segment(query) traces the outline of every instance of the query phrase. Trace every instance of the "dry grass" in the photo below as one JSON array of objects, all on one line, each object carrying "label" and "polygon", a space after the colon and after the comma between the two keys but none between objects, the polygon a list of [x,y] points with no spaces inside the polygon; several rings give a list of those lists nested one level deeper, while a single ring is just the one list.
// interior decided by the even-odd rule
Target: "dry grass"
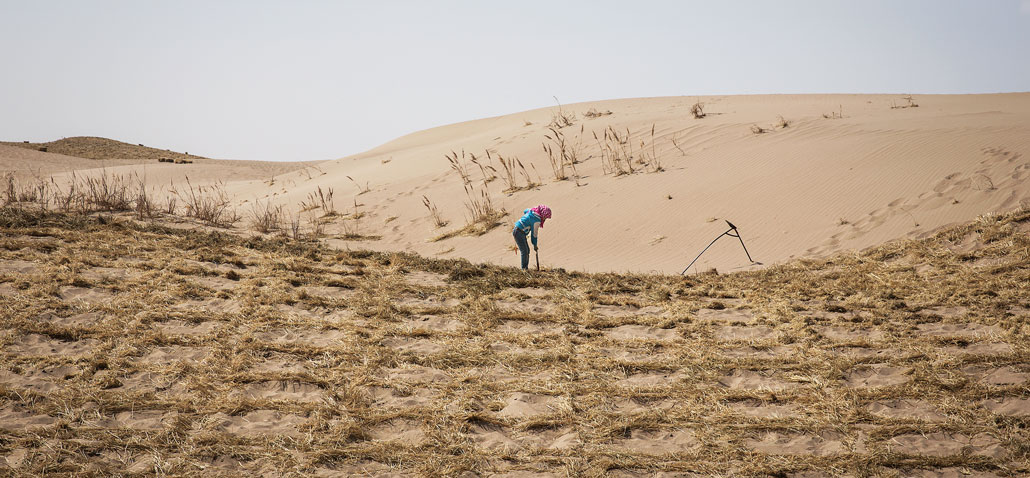
[{"label": "dry grass", "polygon": [[575,113],[564,111],[560,102],[555,96],[554,98],[557,104],[557,111],[553,112],[551,120],[548,126],[550,128],[559,129],[571,126],[575,123],[576,119]]},{"label": "dry grass", "polygon": [[[267,474],[287,476],[405,474],[427,476],[554,473],[563,476],[649,476],[684,473],[700,476],[910,476],[933,472],[1014,477],[1030,474],[1030,417],[987,408],[1030,396],[1026,383],[989,382],[985,370],[1030,371],[1027,285],[1030,281],[1030,211],[987,216],[920,241],[905,241],[822,260],[801,260],[751,273],[681,277],[522,271],[400,254],[329,250],[314,243],[236,237],[220,232],[182,231],[118,220],[9,207],[0,209],[0,409],[0,454],[17,475],[107,476],[131,474],[173,476]],[[873,406],[896,401],[919,403],[934,413],[888,416]],[[903,446],[945,436],[945,453]],[[872,369],[885,383],[862,382]],[[977,436],[962,447],[948,443]]]},{"label": "dry grass", "polygon": [[897,102],[893,100],[891,102],[890,109],[901,109],[918,107],[920,106],[916,103],[911,95],[907,95],[901,98],[906,102],[903,104],[897,104]]},{"label": "dry grass", "polygon": [[186,190],[180,191],[176,186],[170,192],[184,203],[184,209],[183,214],[187,217],[195,218],[210,225],[225,228],[230,227],[241,219],[222,183],[217,183],[207,186],[193,186],[187,175],[186,180]]},{"label": "dry grass", "polygon": [[430,214],[436,227],[439,228],[446,226],[448,223],[448,221],[442,218],[437,207],[427,196],[423,195],[423,203],[426,208]]},{"label": "dry grass", "polygon": [[750,129],[752,133],[757,135],[759,134],[763,134],[769,132],[770,130],[756,124],[753,124],[750,128]]}]

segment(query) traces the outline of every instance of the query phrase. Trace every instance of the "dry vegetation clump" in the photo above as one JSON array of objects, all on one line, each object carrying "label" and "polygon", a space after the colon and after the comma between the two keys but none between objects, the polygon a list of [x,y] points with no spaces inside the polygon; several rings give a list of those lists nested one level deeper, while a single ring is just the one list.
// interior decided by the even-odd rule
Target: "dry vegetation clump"
[{"label": "dry vegetation clump", "polygon": [[575,123],[576,117],[575,113],[564,111],[560,102],[555,96],[554,98],[557,104],[557,111],[553,112],[551,120],[547,127],[549,128],[560,129],[566,127],[571,126]]},{"label": "dry vegetation clump", "polygon": [[763,127],[756,124],[753,124],[750,128],[750,129],[752,133],[757,135],[766,133],[770,131],[769,129]]},{"label": "dry vegetation clump", "polygon": [[608,110],[600,111],[594,108],[590,108],[588,111],[583,114],[584,117],[592,119],[604,116],[611,115],[612,111]]},{"label": "dry vegetation clump", "polygon": [[221,232],[173,229],[125,220],[6,206],[0,209],[0,462],[8,474],[24,476],[370,475],[396,473],[417,476],[553,474],[563,476],[823,476],[1026,476],[1030,471],[1030,388],[1029,210],[987,216],[922,240],[907,240],[820,260],[795,261],[754,272],[687,276],[592,274],[551,270],[530,274],[511,268],[393,253],[332,250],[318,244],[275,238],[240,238]]},{"label": "dry vegetation clump", "polygon": [[547,155],[554,179],[559,182],[570,178],[566,169],[570,170],[578,185],[579,177],[576,167],[580,160],[579,155],[582,148],[582,136],[584,129],[581,125],[580,134],[573,140],[568,140],[562,132],[553,127],[549,127],[550,134],[545,134],[546,142],[542,143],[542,148]]},{"label": "dry vegetation clump", "polygon": [[897,102],[892,99],[890,107],[892,109],[897,109],[912,108],[920,106],[916,103],[911,95],[907,95],[901,98],[907,103],[898,105]]},{"label": "dry vegetation clump", "polygon": [[[526,168],[520,159],[514,156],[506,158],[497,153],[497,162],[500,166],[503,172],[500,176],[506,187],[504,192],[509,193],[516,192],[522,190],[534,188],[537,184],[533,182]],[[492,157],[489,149],[486,153],[489,160]],[[521,177],[523,184],[518,183]]]},{"label": "dry vegetation clump", "polygon": [[700,119],[705,117],[707,115],[704,111],[704,104],[697,100],[690,108],[690,112],[695,119]]},{"label": "dry vegetation clump", "polygon": [[194,218],[213,226],[226,228],[232,226],[241,219],[226,191],[222,182],[207,186],[193,186],[187,175],[186,180],[186,190],[180,191],[176,186],[171,189],[171,194],[183,201],[184,216]]},{"label": "dry vegetation clump", "polygon": [[791,121],[786,119],[781,115],[780,115],[776,124],[776,127],[778,127],[782,129],[785,129],[789,127],[792,123]]},{"label": "dry vegetation clump", "polygon": [[821,116],[826,119],[842,119],[843,117],[843,108],[841,104],[839,107],[839,111],[835,112],[825,113]]}]

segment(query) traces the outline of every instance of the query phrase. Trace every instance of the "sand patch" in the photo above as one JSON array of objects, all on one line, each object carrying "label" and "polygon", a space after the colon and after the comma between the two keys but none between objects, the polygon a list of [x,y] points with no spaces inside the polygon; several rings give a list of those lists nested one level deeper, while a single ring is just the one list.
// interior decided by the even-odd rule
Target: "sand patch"
[{"label": "sand patch", "polygon": [[727,358],[738,359],[758,359],[762,360],[777,359],[784,359],[797,353],[797,347],[793,345],[785,346],[761,347],[746,346],[719,349],[719,353]]},{"label": "sand patch", "polygon": [[620,340],[653,340],[666,341],[675,340],[679,336],[676,329],[662,329],[654,327],[641,325],[625,325],[605,330],[604,334],[613,339]]},{"label": "sand patch", "polygon": [[409,295],[394,299],[394,303],[400,306],[416,308],[448,308],[457,306],[462,302],[458,299],[452,298],[443,298],[436,296],[415,296]]},{"label": "sand patch", "polygon": [[260,358],[255,360],[251,368],[254,372],[279,374],[286,373],[305,373],[309,370],[305,362],[298,359],[292,356],[269,358]]},{"label": "sand patch", "polygon": [[[45,427],[56,423],[57,419],[48,415],[42,414],[38,414],[22,409],[16,405],[0,408],[0,429],[14,431],[27,430]],[[2,381],[2,375],[0,375],[0,381]]]},{"label": "sand patch", "polygon": [[659,316],[664,314],[664,308],[657,306],[650,306],[641,308],[634,305],[594,305],[591,312],[604,317],[624,317],[650,315],[651,316]]},{"label": "sand patch", "polygon": [[173,310],[188,311],[202,311],[210,313],[235,314],[242,311],[242,307],[238,301],[219,298],[211,298],[203,300],[185,300],[173,306]]},{"label": "sand patch", "polygon": [[120,412],[112,416],[104,417],[88,425],[103,428],[108,428],[142,430],[157,430],[161,429],[179,414],[173,411],[157,410],[136,410]]},{"label": "sand patch", "polygon": [[10,388],[28,390],[38,392],[38,394],[48,394],[48,392],[59,389],[61,386],[50,378],[42,374],[31,372],[24,374],[18,374],[4,370],[0,372],[0,382]]},{"label": "sand patch", "polygon": [[552,302],[548,300],[537,298],[529,298],[527,299],[515,299],[501,300],[496,302],[497,306],[503,310],[509,311],[542,315],[552,313],[556,308]]},{"label": "sand patch", "polygon": [[939,350],[943,353],[949,355],[1005,355],[1012,352],[1012,345],[1005,343],[976,343],[967,345],[955,345],[945,346]]},{"label": "sand patch", "polygon": [[715,335],[717,340],[729,342],[730,341],[737,341],[746,340],[744,341],[770,339],[775,330],[771,327],[765,326],[721,326],[716,328]]},{"label": "sand patch", "polygon": [[718,383],[727,388],[741,390],[763,390],[780,391],[795,385],[791,383],[777,378],[771,377],[759,372],[741,369],[734,369],[731,374],[723,376],[718,379]]},{"label": "sand patch", "polygon": [[87,280],[100,283],[111,282],[118,282],[136,278],[141,275],[139,272],[123,268],[107,267],[93,267],[82,272],[81,276]]},{"label": "sand patch", "polygon": [[404,353],[416,354],[421,356],[438,353],[446,349],[444,346],[429,339],[423,338],[401,337],[388,337],[381,341],[382,346]]},{"label": "sand patch", "polygon": [[279,400],[288,400],[302,402],[316,402],[322,399],[323,391],[319,386],[308,383],[292,381],[265,381],[263,382],[249,383],[235,388],[229,397],[239,396],[248,399],[256,400],[260,399]]},{"label": "sand patch", "polygon": [[404,330],[412,332],[417,331],[444,332],[453,332],[461,329],[464,325],[462,321],[454,319],[450,319],[442,317],[429,315],[422,315],[410,320],[404,321],[403,326]]},{"label": "sand patch", "polygon": [[878,416],[887,418],[920,420],[930,422],[940,422],[944,421],[948,418],[941,413],[930,403],[922,400],[910,399],[895,399],[891,400],[882,400],[869,403],[866,408],[871,413]]},{"label": "sand patch", "polygon": [[1000,327],[971,323],[956,324],[952,323],[926,323],[916,325],[920,335],[931,337],[960,337],[964,338],[993,337],[1000,335],[1003,331]]},{"label": "sand patch", "polygon": [[135,372],[119,378],[118,381],[121,385],[112,389],[138,393],[153,393],[161,397],[176,398],[184,397],[189,391],[183,382],[173,377],[166,375],[147,372]]},{"label": "sand patch", "polygon": [[20,355],[35,355],[69,357],[82,357],[95,352],[100,342],[94,339],[80,339],[76,341],[65,341],[38,334],[27,334],[8,347],[10,352]]},{"label": "sand patch", "polygon": [[501,333],[516,335],[554,334],[563,333],[562,325],[556,323],[550,322],[524,321],[520,320],[505,320],[496,330]]},{"label": "sand patch", "polygon": [[469,431],[470,438],[479,447],[487,450],[498,451],[503,451],[507,450],[516,451],[522,447],[519,443],[512,439],[507,429],[498,425],[487,423],[480,423],[472,426]]},{"label": "sand patch", "polygon": [[876,358],[886,360],[900,355],[901,351],[894,349],[876,349],[867,347],[854,346],[850,347],[837,347],[827,350],[832,353],[855,359],[867,359]]},{"label": "sand patch", "polygon": [[37,319],[57,325],[67,327],[88,327],[96,324],[100,322],[101,316],[98,312],[90,312],[77,314],[66,317],[61,317],[51,312],[47,312],[40,315]]},{"label": "sand patch", "polygon": [[198,323],[194,323],[177,320],[171,320],[166,322],[156,323],[153,326],[164,335],[173,336],[182,335],[180,336],[198,337],[210,334],[216,331],[222,323],[215,321],[210,321]]},{"label": "sand patch", "polygon": [[255,333],[254,337],[260,340],[280,344],[284,344],[317,347],[337,347],[343,345],[347,336],[346,332],[339,330],[287,329],[277,328]]},{"label": "sand patch", "polygon": [[540,298],[548,296],[550,294],[550,290],[542,288],[526,287],[521,288],[513,288],[508,290],[523,295],[534,298]]},{"label": "sand patch", "polygon": [[985,384],[995,386],[1001,386],[1018,385],[1030,380],[1030,373],[1026,373],[1019,370],[1012,366],[1008,366],[997,368],[978,365],[968,365],[959,370],[966,374],[971,378]]},{"label": "sand patch", "polygon": [[605,347],[597,349],[604,357],[623,362],[637,364],[667,361],[673,356],[648,348],[620,347]]},{"label": "sand patch", "polygon": [[687,430],[652,430],[632,429],[626,439],[617,440],[615,444],[620,448],[635,452],[656,455],[685,452],[697,449],[700,445],[693,431]]},{"label": "sand patch", "polygon": [[516,441],[528,447],[551,450],[567,450],[575,448],[583,444],[578,432],[566,427],[557,429],[548,429],[540,431],[536,430],[527,432],[526,434],[518,437]]},{"label": "sand patch", "polygon": [[560,406],[560,398],[558,397],[543,395],[537,395],[519,392],[511,394],[504,400],[505,406],[498,412],[498,416],[505,418],[525,418],[549,414],[557,412]]},{"label": "sand patch", "polygon": [[846,382],[849,387],[856,388],[872,388],[899,385],[908,382],[910,379],[909,373],[913,370],[908,367],[894,367],[883,364],[858,367],[848,374]]},{"label": "sand patch", "polygon": [[375,407],[405,409],[426,407],[430,407],[434,405],[435,395],[432,391],[420,387],[413,390],[404,389],[402,390],[386,387],[372,387],[369,392]]},{"label": "sand patch", "polygon": [[615,382],[618,386],[636,388],[649,388],[667,386],[671,386],[686,376],[680,372],[666,371],[668,372],[650,372],[631,374],[626,377]]},{"label": "sand patch", "polygon": [[905,471],[904,478],[1000,478],[1000,476],[994,473],[974,470],[967,468],[942,468],[944,469],[926,470],[917,470]]},{"label": "sand patch", "polygon": [[64,286],[59,289],[59,296],[66,301],[79,301],[94,304],[98,304],[108,302],[114,298],[115,294],[109,290],[101,288],[89,288],[73,286]]},{"label": "sand patch", "polygon": [[408,419],[394,419],[372,427],[368,432],[369,437],[374,440],[381,441],[398,442],[402,444],[412,446],[417,445],[425,441],[426,436],[423,430],[420,422]]},{"label": "sand patch", "polygon": [[746,445],[760,452],[775,455],[804,455],[827,456],[851,452],[845,445],[846,436],[837,432],[823,432],[815,434],[801,434],[768,432],[759,440],[750,439],[746,441]]},{"label": "sand patch", "polygon": [[924,308],[916,313],[926,316],[936,316],[944,318],[953,318],[962,317],[968,314],[968,308],[963,306],[941,306],[937,307]]},{"label": "sand patch", "polygon": [[995,414],[1011,416],[1030,416],[1030,398],[1025,398],[1005,397],[1007,398],[988,400],[983,402],[983,406]]},{"label": "sand patch", "polygon": [[629,414],[653,411],[668,411],[673,409],[677,403],[675,400],[660,400],[647,402],[632,398],[619,398],[614,401],[612,405],[612,410],[621,414]]},{"label": "sand patch", "polygon": [[203,287],[217,291],[224,291],[231,290],[238,286],[241,282],[218,276],[205,276],[192,279]]},{"label": "sand patch", "polygon": [[886,441],[886,445],[891,452],[915,455],[924,455],[938,457],[966,454],[999,458],[1005,454],[1005,450],[1001,445],[998,440],[986,434],[981,434],[970,437],[962,434],[943,432],[921,434],[907,434],[894,437]]},{"label": "sand patch", "polygon": [[342,287],[320,286],[305,286],[296,288],[301,292],[313,297],[317,297],[325,299],[336,299],[340,300],[352,298],[354,296],[358,293],[356,290]]},{"label": "sand patch", "polygon": [[211,416],[212,429],[236,435],[247,436],[278,435],[299,435],[298,426],[303,423],[306,419],[298,415],[282,413],[276,410],[256,410],[241,416],[230,416],[220,412]]},{"label": "sand patch", "polygon": [[9,273],[26,275],[38,273],[40,269],[39,264],[29,261],[13,259],[11,260],[0,260],[0,273]]},{"label": "sand patch", "polygon": [[143,361],[158,365],[168,365],[180,362],[198,362],[207,358],[211,353],[211,348],[205,346],[201,347],[172,345],[173,346],[162,346],[154,347],[152,351],[143,357]]},{"label": "sand patch", "polygon": [[386,371],[388,379],[393,382],[424,383],[446,383],[452,380],[451,376],[441,370],[429,367],[417,366],[412,366],[408,367],[388,369]]},{"label": "sand patch", "polygon": [[837,341],[851,341],[860,340],[877,341],[882,340],[883,336],[882,331],[875,329],[871,329],[847,327],[827,326],[825,327],[816,327],[815,329],[823,336],[829,339]]},{"label": "sand patch", "polygon": [[416,271],[405,275],[404,280],[409,284],[417,286],[444,287],[448,286],[447,276],[442,274],[423,271]]},{"label": "sand patch", "polygon": [[784,418],[799,417],[798,406],[790,404],[780,404],[765,402],[757,400],[745,400],[728,404],[728,407],[737,413],[750,417],[776,419]]},{"label": "sand patch", "polygon": [[696,314],[698,320],[708,320],[723,323],[737,323],[752,324],[755,320],[753,313],[750,309],[700,309]]}]

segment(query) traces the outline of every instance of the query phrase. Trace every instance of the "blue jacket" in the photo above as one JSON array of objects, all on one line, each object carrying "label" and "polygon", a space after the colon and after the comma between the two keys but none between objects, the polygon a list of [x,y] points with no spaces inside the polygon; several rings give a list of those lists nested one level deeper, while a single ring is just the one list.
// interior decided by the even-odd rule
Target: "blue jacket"
[{"label": "blue jacket", "polygon": [[529,209],[526,209],[523,216],[515,223],[515,227],[527,235],[531,236],[531,241],[534,247],[537,247],[538,231],[542,219],[534,212]]}]

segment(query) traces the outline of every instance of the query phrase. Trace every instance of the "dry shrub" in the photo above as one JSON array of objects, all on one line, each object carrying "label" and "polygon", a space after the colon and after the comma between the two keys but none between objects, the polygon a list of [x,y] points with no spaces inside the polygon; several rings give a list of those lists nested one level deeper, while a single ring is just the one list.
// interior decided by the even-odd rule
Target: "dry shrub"
[{"label": "dry shrub", "polygon": [[309,193],[307,199],[300,204],[301,208],[303,212],[319,209],[322,211],[323,217],[334,216],[337,214],[333,200],[334,192],[331,186],[324,192],[320,185],[315,192]]},{"label": "dry shrub", "polygon": [[275,205],[270,201],[263,201],[257,200],[252,203],[250,211],[253,229],[262,234],[280,230],[284,221],[284,212],[281,205]]},{"label": "dry shrub", "polygon": [[601,151],[602,158],[602,168],[603,174],[611,174],[618,176],[625,174],[631,174],[635,171],[632,162],[633,158],[633,154],[630,129],[626,129],[625,135],[621,134],[609,125],[604,131],[600,139],[595,131],[593,134],[595,141]]},{"label": "dry shrub", "polygon": [[[498,153],[496,161],[500,164],[503,174],[500,176],[506,187],[504,192],[513,192],[525,189],[530,189],[535,186],[523,163],[516,157],[511,157],[505,158]],[[524,185],[519,185],[518,176],[522,177],[525,183]],[[491,158],[491,152],[487,151],[488,158]]]},{"label": "dry shrub", "polygon": [[447,159],[452,170],[454,170],[459,176],[464,184],[470,184],[471,180],[468,165],[466,162],[466,153],[462,149],[460,159],[457,153],[452,150],[450,154],[445,154],[445,158]]},{"label": "dry shrub", "polygon": [[580,134],[576,136],[575,141],[568,141],[565,135],[555,127],[549,127],[550,134],[545,134],[545,138],[551,143],[542,143],[543,150],[547,153],[553,176],[555,180],[560,181],[568,179],[566,168],[571,169],[578,182],[578,173],[576,170],[576,165],[579,161],[579,153],[582,148],[581,143],[582,134],[584,130],[581,125]]},{"label": "dry shrub", "polygon": [[554,98],[559,107],[556,112],[552,113],[552,118],[549,124],[549,128],[558,129],[571,126],[575,123],[576,117],[574,113],[568,113],[564,111],[560,102],[555,96]]},{"label": "dry shrub", "polygon": [[218,182],[210,186],[193,186],[187,175],[186,179],[187,189],[183,192],[174,187],[171,192],[185,203],[184,216],[194,218],[216,227],[230,227],[240,220],[240,218],[226,192],[223,183]]},{"label": "dry shrub", "polygon": [[755,124],[750,127],[751,132],[754,134],[763,134],[768,132],[769,130],[760,126],[756,124]]},{"label": "dry shrub", "polygon": [[776,123],[776,127],[783,129],[787,128],[791,125],[791,121],[786,119],[782,116],[778,116],[778,122]]},{"label": "dry shrub", "polygon": [[704,104],[697,100],[690,108],[690,112],[695,119],[699,119],[703,118],[707,115],[704,111]]},{"label": "dry shrub", "polygon": [[432,219],[437,228],[443,227],[447,225],[448,221],[444,220],[440,215],[439,211],[436,205],[425,195],[423,195],[423,203],[429,212]]},{"label": "dry shrub", "polygon": [[592,118],[597,118],[603,116],[611,115],[613,111],[607,110],[603,111],[599,111],[594,108],[590,108],[588,111],[583,114],[584,117],[594,119]]}]

